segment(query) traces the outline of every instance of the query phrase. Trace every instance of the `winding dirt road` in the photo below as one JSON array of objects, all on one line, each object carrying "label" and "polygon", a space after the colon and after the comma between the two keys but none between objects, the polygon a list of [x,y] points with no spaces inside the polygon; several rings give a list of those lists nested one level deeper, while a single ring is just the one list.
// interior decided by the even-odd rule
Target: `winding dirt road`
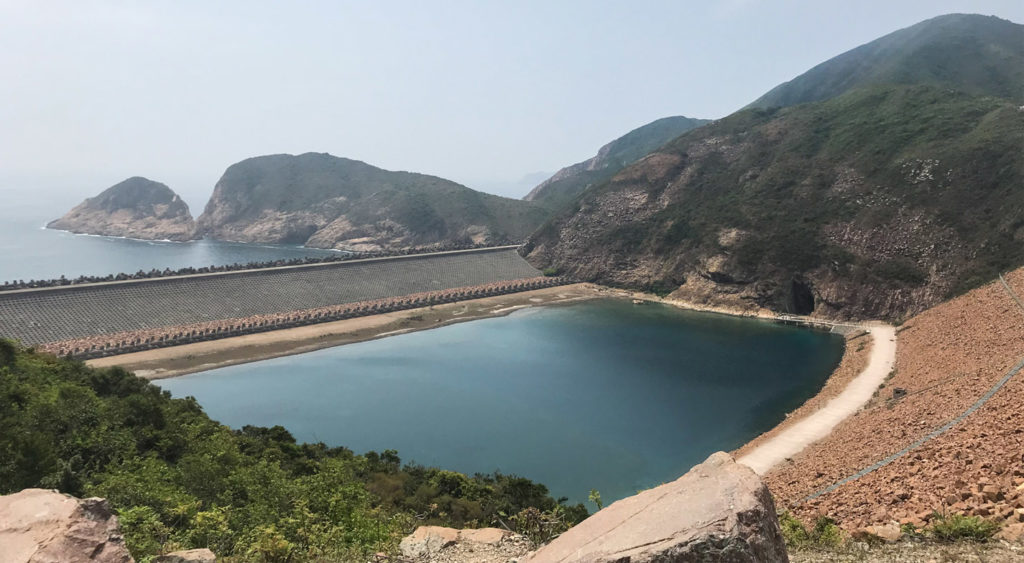
[{"label": "winding dirt road", "polygon": [[796,454],[812,443],[827,436],[833,428],[868,402],[895,366],[896,350],[896,335],[894,326],[876,324],[869,327],[873,342],[868,364],[862,372],[848,384],[844,390],[820,409],[771,438],[736,461],[751,467],[758,475],[763,475],[775,465]]}]

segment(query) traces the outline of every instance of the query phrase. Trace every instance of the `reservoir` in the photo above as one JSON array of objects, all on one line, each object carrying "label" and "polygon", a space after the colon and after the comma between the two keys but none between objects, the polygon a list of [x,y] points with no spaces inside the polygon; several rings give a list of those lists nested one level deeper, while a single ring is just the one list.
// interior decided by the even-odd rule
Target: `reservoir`
[{"label": "reservoir", "polygon": [[591,489],[598,489],[606,503],[674,479],[717,450],[733,450],[776,424],[819,390],[841,359],[844,344],[841,336],[757,320],[686,311],[658,304],[634,305],[625,300],[602,299],[572,305],[524,309],[505,317],[473,321],[303,354],[229,367],[156,382],[177,397],[194,396],[212,418],[237,429],[245,425],[284,426],[300,441],[319,441],[360,452],[396,449],[403,461],[474,474],[497,471],[526,477],[547,485],[553,495],[583,503]]}]

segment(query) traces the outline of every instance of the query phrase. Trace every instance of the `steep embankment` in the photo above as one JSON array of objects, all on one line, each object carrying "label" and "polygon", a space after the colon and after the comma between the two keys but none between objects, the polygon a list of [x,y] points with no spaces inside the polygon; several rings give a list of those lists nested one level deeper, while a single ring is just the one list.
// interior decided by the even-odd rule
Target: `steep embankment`
[{"label": "steep embankment", "polygon": [[561,169],[552,176],[534,188],[524,199],[530,201],[535,201],[553,210],[561,208],[590,186],[605,182],[624,168],[684,133],[709,122],[708,120],[674,116],[657,120],[631,131],[625,135],[603,146],[594,157]]},{"label": "steep embankment", "polygon": [[750,105],[764,108],[786,106],[829,99],[855,88],[883,84],[927,84],[953,89],[975,95],[991,95],[1019,101],[1024,100],[1024,41],[1021,37],[1021,25],[995,17],[970,14],[951,14],[930,19],[892,33],[829,60],[790,81],[776,87]]},{"label": "steep embankment", "polygon": [[87,199],[59,219],[50,222],[46,228],[65,230],[76,233],[126,237],[153,240],[167,240],[182,241],[194,239],[195,225],[186,203],[166,185],[140,177],[132,177],[109,188],[92,198]]},{"label": "steep embankment", "polygon": [[[764,476],[780,504],[809,519],[825,513],[850,530],[893,520],[921,525],[932,511],[966,513],[1017,523],[1020,515],[1013,510],[1023,504],[1024,464],[1022,458],[1024,415],[1019,406],[1024,399],[1024,373],[1018,372],[977,410],[944,433],[877,470],[806,503],[800,500],[893,454],[956,419],[1024,360],[1024,312],[998,280],[911,318],[900,327],[896,367],[890,379],[866,408],[840,424],[833,433]],[[1018,269],[1005,277],[1017,294],[1024,296],[1024,269]]]},{"label": "steep embankment", "polygon": [[200,233],[212,238],[248,242],[290,243],[322,248],[357,250],[376,250],[449,243],[478,243],[497,244],[522,240],[544,220],[546,212],[537,204],[485,194],[441,178],[416,173],[388,171],[357,161],[314,152],[300,155],[274,155],[251,158],[230,166],[218,182],[211,198],[197,223]]}]

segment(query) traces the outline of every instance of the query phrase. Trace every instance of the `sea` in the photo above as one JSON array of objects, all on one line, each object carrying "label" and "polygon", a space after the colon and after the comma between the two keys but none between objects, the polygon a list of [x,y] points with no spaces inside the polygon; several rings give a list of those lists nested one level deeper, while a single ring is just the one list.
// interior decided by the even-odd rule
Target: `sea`
[{"label": "sea", "polygon": [[330,256],[336,251],[284,245],[253,244],[205,240],[187,242],[147,241],[105,236],[80,235],[44,228],[47,223],[63,215],[72,204],[57,206],[52,197],[33,197],[28,191],[3,190],[3,203],[0,207],[0,284],[6,281],[59,278],[62,274],[71,279],[81,275],[103,275],[121,273],[134,273],[141,270],[225,265],[293,258]]}]

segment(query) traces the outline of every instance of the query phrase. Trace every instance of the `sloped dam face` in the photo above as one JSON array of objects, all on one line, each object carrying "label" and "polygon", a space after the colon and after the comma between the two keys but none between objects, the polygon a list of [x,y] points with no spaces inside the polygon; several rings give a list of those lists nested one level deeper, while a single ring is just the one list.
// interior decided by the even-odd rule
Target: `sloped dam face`
[{"label": "sloped dam face", "polygon": [[581,502],[596,488],[607,503],[680,476],[714,451],[734,449],[772,426],[820,389],[841,358],[844,343],[840,336],[761,321],[685,311],[657,304],[633,305],[626,301],[602,300],[568,306],[527,309],[503,318],[486,319],[304,354],[230,367],[157,382],[178,397],[193,395],[213,418],[233,427],[283,425],[301,441],[319,441],[360,451],[396,449],[403,460],[469,473],[498,471],[527,477],[547,485],[553,494]]}]

